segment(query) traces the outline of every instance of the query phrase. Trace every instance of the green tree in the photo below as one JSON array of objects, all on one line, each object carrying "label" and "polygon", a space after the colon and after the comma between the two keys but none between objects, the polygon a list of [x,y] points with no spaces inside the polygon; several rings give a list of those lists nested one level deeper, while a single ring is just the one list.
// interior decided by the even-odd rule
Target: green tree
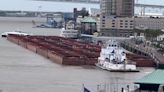
[{"label": "green tree", "polygon": [[84,8],[83,7],[80,14],[84,19],[85,16],[89,16],[89,15],[88,11]]},{"label": "green tree", "polygon": [[164,32],[160,30],[154,30],[150,29],[142,30],[136,29],[133,31],[139,34],[140,33],[144,33],[145,36],[147,40],[151,40],[151,41],[155,40],[157,36],[164,34]]},{"label": "green tree", "polygon": [[153,30],[147,29],[143,31],[145,32],[144,33],[147,39],[152,41],[156,39],[157,36],[164,34],[164,32],[160,30]]}]

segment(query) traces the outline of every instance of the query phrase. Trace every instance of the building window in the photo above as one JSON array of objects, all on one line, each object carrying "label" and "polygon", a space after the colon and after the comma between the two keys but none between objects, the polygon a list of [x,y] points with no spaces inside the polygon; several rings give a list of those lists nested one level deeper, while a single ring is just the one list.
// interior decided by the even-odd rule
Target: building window
[{"label": "building window", "polygon": [[125,22],[128,22],[128,20],[125,20]]},{"label": "building window", "polygon": [[105,27],[105,25],[102,25],[102,27]]},{"label": "building window", "polygon": [[128,28],[128,26],[125,26],[125,28]]},{"label": "building window", "polygon": [[111,26],[114,27],[116,26]]},{"label": "building window", "polygon": [[128,23],[125,23],[125,25],[128,25]]},{"label": "building window", "polygon": [[123,23],[120,23],[120,25],[123,25]]},{"label": "building window", "polygon": [[129,21],[132,22],[133,22],[133,20]]},{"label": "building window", "polygon": [[133,26],[130,26],[130,28],[133,28]]},{"label": "building window", "polygon": [[120,28],[123,28],[123,26],[120,26]]},{"label": "building window", "polygon": [[116,23],[111,23],[114,25]]},{"label": "building window", "polygon": [[123,22],[123,20],[120,20],[120,22]]},{"label": "building window", "polygon": [[105,18],[105,16],[102,17]]}]

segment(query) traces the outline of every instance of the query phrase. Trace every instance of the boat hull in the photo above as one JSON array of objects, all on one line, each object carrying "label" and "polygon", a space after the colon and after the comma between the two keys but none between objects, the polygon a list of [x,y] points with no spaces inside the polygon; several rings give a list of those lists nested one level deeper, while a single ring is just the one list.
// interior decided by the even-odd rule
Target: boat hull
[{"label": "boat hull", "polygon": [[[115,65],[117,64],[114,65],[113,63],[112,67],[108,67],[108,68],[98,63],[95,64],[95,65],[100,68],[104,70],[106,70],[112,72],[139,72],[138,68],[137,70],[135,66],[136,65],[126,65],[126,67],[124,68],[120,68],[121,65],[121,67],[124,66],[123,64],[119,65],[120,64]],[[113,68],[113,66],[114,66],[114,67]],[[131,68],[130,69],[130,67],[131,67]]]}]

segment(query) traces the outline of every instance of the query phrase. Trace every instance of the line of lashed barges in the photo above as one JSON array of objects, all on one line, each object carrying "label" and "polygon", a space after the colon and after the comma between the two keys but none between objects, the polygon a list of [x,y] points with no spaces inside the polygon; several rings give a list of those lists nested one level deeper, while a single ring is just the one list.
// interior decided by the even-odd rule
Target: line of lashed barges
[{"label": "line of lashed barges", "polygon": [[17,44],[28,49],[45,57],[50,59],[55,62],[66,65],[93,65],[97,62],[97,58],[101,49],[101,47],[97,45],[87,44],[73,40],[74,39],[70,39],[54,36],[25,36],[9,35],[7,38],[8,40]]},{"label": "line of lashed barges", "polygon": [[[88,43],[85,43],[81,42],[71,39],[55,36],[28,36],[8,35],[7,38],[8,40],[21,46],[28,49],[49,59],[57,63],[65,65],[94,65],[98,62],[98,58],[100,54],[101,48],[101,46]],[[136,62],[137,67],[149,67],[154,66],[154,64],[152,60],[147,57],[145,57],[133,54],[128,53],[127,56],[127,58]]]}]

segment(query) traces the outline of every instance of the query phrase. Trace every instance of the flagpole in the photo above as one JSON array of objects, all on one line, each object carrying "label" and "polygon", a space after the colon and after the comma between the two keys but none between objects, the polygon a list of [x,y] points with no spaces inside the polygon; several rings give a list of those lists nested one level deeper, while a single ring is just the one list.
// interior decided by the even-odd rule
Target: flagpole
[{"label": "flagpole", "polygon": [[97,88],[97,92],[99,92],[99,89],[100,85],[98,83]]},{"label": "flagpole", "polygon": [[84,92],[84,84],[82,84],[82,92]]},{"label": "flagpole", "polygon": [[83,92],[91,92],[88,88],[87,89],[83,83]]},{"label": "flagpole", "polygon": [[104,89],[105,92],[106,92],[106,88],[107,90],[106,86],[107,86],[105,82]]}]

